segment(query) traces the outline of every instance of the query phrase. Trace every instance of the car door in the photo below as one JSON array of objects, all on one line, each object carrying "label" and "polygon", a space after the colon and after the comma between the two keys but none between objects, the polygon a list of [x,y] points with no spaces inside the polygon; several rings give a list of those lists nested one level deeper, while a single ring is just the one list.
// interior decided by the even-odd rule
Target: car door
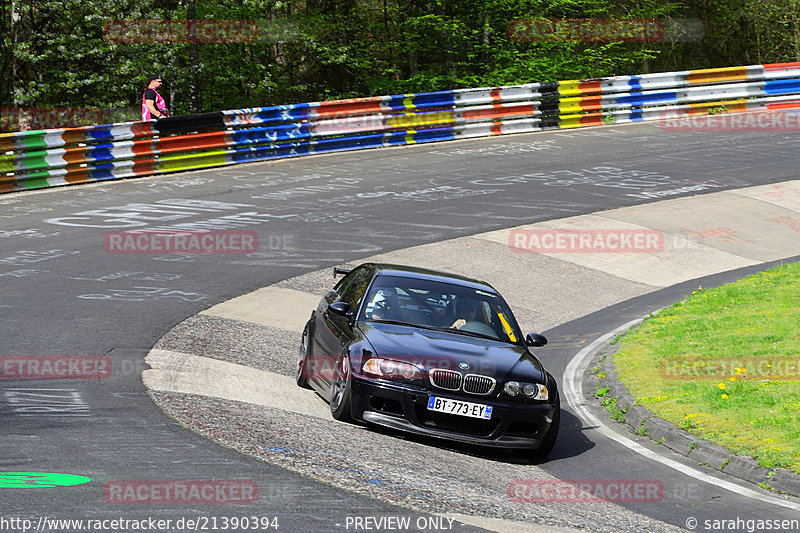
[{"label": "car door", "polygon": [[345,277],[334,292],[327,297],[316,315],[316,337],[318,353],[314,354],[319,366],[323,371],[313,373],[328,388],[333,375],[332,371],[342,354],[354,340],[354,318],[335,313],[330,308],[331,303],[344,302],[350,305],[352,317],[355,317],[366,290],[372,278],[373,273],[371,268],[363,266],[354,270]]}]

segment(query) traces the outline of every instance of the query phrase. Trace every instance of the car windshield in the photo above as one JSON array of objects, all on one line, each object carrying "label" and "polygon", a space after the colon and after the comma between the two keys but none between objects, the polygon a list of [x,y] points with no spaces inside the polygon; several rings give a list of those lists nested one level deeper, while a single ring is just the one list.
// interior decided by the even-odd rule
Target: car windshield
[{"label": "car windshield", "polygon": [[522,339],[516,322],[506,304],[499,295],[489,292],[455,284],[397,276],[378,276],[372,284],[360,319],[366,321],[399,323],[431,329],[444,330],[506,342],[519,343]]}]

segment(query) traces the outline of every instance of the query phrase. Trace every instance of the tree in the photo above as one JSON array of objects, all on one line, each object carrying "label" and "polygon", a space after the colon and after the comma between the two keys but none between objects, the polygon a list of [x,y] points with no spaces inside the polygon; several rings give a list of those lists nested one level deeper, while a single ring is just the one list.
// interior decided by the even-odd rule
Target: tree
[{"label": "tree", "polygon": [[[104,108],[106,121],[137,120],[146,79],[154,72],[163,76],[170,111],[175,114],[381,94],[399,94],[465,87],[488,86],[793,60],[800,60],[800,2],[794,0],[570,0],[208,0],[12,0],[0,5],[0,62],[6,74],[0,84],[2,106],[59,106]],[[548,19],[649,19],[702,22],[705,33],[703,39],[683,40],[594,42],[577,39],[523,39],[512,31],[515,22]],[[158,26],[161,20],[185,29],[187,18],[202,21],[243,21],[250,35],[199,42],[184,38],[162,39],[151,34],[130,39],[115,37],[110,28],[129,34],[138,26]]]}]

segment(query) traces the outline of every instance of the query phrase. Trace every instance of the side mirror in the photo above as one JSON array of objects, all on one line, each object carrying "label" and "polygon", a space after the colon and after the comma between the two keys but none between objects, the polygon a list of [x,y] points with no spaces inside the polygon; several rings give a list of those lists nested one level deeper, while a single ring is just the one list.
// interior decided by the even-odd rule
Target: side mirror
[{"label": "side mirror", "polygon": [[539,347],[546,345],[548,341],[544,336],[536,333],[529,333],[526,337],[525,342],[526,340],[526,345],[530,346]]},{"label": "side mirror", "polygon": [[339,301],[333,303],[329,305],[329,310],[334,313],[341,316],[350,317],[350,304],[346,302]]}]

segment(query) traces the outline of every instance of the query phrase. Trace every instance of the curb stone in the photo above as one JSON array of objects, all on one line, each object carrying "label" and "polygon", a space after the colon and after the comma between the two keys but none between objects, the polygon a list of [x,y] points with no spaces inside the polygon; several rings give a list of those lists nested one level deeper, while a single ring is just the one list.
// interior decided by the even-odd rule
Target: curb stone
[{"label": "curb stone", "polygon": [[791,494],[796,495],[800,494],[800,476],[792,472],[785,469],[774,469],[774,476],[766,482],[772,488]]},{"label": "curb stone", "polygon": [[600,369],[596,376],[598,388],[608,388],[605,398],[617,398],[617,408],[623,412],[625,423],[636,434],[643,425],[647,435],[654,441],[682,455],[692,458],[700,464],[754,484],[766,483],[770,488],[800,498],[800,475],[783,468],[764,468],[753,457],[736,455],[724,447],[687,432],[656,416],[645,407],[637,404],[625,385],[618,378],[613,356],[619,348],[619,343],[599,347],[594,355],[595,367]]},{"label": "curb stone", "polygon": [[759,465],[756,460],[748,456],[733,456],[728,464],[724,467],[724,471],[738,478],[750,480],[757,484],[769,481],[769,470]]},{"label": "curb stone", "polygon": [[645,408],[639,405],[633,405],[625,412],[625,419],[628,424],[638,432],[640,428],[644,425],[646,431],[646,421],[652,417],[652,413]]},{"label": "curb stone", "polygon": [[696,460],[702,464],[706,464],[717,470],[723,470],[723,466],[730,459],[731,453],[727,448],[717,444],[703,440],[699,440],[694,448],[690,451],[688,456]]}]

